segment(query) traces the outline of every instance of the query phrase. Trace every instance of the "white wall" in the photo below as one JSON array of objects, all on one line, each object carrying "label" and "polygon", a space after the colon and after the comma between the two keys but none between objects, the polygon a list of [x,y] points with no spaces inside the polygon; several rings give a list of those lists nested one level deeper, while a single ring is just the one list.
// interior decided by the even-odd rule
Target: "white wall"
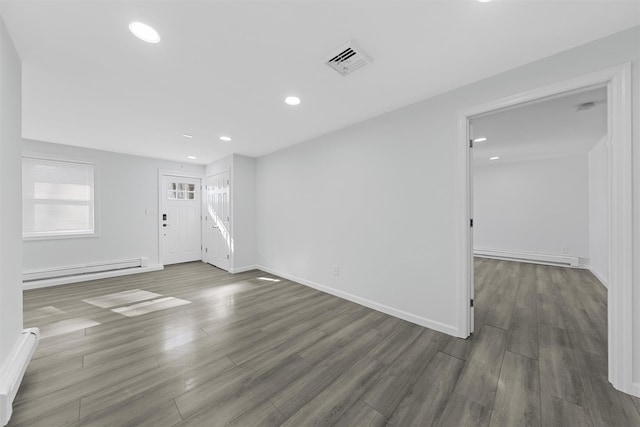
[{"label": "white wall", "polygon": [[[357,297],[362,302],[390,308],[417,322],[454,334],[458,327],[453,309],[456,299],[455,242],[456,236],[455,221],[457,205],[454,194],[455,168],[455,150],[458,112],[467,108],[630,61],[634,62],[634,91],[639,91],[638,75],[640,28],[628,30],[475,83],[258,159],[257,164],[257,236],[259,264],[269,270],[313,284],[323,286],[334,293]],[[634,192],[635,249],[640,255],[640,173],[636,173]],[[635,272],[636,324],[640,324],[640,263],[636,263]],[[640,131],[636,114],[634,140],[635,170],[640,171]],[[640,327],[634,331],[636,350],[636,378],[640,380]],[[341,276],[332,275],[332,265],[340,265]],[[635,107],[638,112],[638,96],[636,92]]]},{"label": "white wall", "polygon": [[503,162],[499,160],[489,164],[475,166],[473,173],[474,197],[474,249],[497,250],[508,252],[524,252],[540,255],[555,255],[579,257],[583,266],[589,262],[589,177],[587,152],[577,155],[512,162]]},{"label": "white wall", "polygon": [[234,154],[211,163],[206,166],[206,177],[228,171],[230,175],[230,190],[231,238],[234,243],[230,266],[230,272],[237,272],[254,268],[256,264],[256,177],[255,172],[256,160],[250,157]]},{"label": "white wall", "polygon": [[109,261],[143,257],[147,257],[150,265],[159,264],[158,249],[159,238],[158,229],[158,169],[182,171],[199,176],[203,175],[205,167],[198,165],[186,164],[44,142],[23,140],[23,148],[25,152],[73,158],[80,158],[92,161],[95,165],[96,187],[99,206],[96,213],[99,221],[99,237],[29,241],[24,241],[24,271],[50,267],[76,265],[101,261]]},{"label": "white wall", "polygon": [[22,287],[21,266],[22,262],[21,213],[22,200],[21,187],[21,63],[3,21],[0,16],[0,198],[2,206],[0,210],[0,367],[3,363],[14,345],[23,327],[22,306]]},{"label": "white wall", "polygon": [[608,253],[608,215],[607,211],[608,207],[608,153],[606,143],[608,138],[604,137],[588,154],[589,172],[589,245],[590,259],[589,268],[604,285],[608,287],[608,264],[609,260]]},{"label": "white wall", "polygon": [[234,243],[234,255],[232,261],[232,271],[244,270],[255,267],[256,263],[256,177],[255,173],[256,163],[255,158],[238,155],[233,155],[232,181],[233,185],[232,197],[233,203],[233,217],[232,228]]}]

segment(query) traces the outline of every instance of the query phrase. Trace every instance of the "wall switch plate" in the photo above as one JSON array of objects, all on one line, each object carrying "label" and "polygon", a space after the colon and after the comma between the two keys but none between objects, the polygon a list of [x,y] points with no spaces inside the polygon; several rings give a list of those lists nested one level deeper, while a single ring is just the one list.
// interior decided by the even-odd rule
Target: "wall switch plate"
[{"label": "wall switch plate", "polygon": [[333,268],[333,275],[335,276],[339,276],[340,274],[340,267],[338,265],[334,265]]}]

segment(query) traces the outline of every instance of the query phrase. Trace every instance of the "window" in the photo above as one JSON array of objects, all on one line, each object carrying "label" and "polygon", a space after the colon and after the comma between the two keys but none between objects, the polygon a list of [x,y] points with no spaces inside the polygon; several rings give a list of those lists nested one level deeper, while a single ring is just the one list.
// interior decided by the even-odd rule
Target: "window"
[{"label": "window", "polygon": [[179,183],[173,182],[168,184],[168,200],[195,200],[195,185],[187,183]]},{"label": "window", "polygon": [[69,237],[95,235],[94,186],[94,165],[85,163],[24,157],[22,166],[23,218],[23,238]]}]

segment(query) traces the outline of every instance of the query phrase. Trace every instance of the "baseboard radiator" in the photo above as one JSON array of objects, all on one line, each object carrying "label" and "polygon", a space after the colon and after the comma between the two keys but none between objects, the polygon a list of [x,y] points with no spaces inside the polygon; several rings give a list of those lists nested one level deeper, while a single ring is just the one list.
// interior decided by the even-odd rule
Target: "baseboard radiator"
[{"label": "baseboard radiator", "polygon": [[100,273],[119,270],[140,268],[148,266],[148,258],[137,258],[125,260],[93,263],[89,264],[41,269],[28,271],[23,271],[23,283],[33,282],[34,281],[51,279],[95,273]]},{"label": "baseboard radiator", "polygon": [[0,368],[0,425],[4,426],[8,423],[12,413],[12,405],[23,378],[25,372],[39,342],[40,333],[38,328],[30,328],[22,331],[18,340],[5,362]]},{"label": "baseboard radiator", "polygon": [[539,263],[562,266],[579,267],[580,265],[578,257],[566,256],[560,255],[542,254],[522,252],[495,250],[491,249],[474,249],[474,256],[500,259],[525,262]]}]

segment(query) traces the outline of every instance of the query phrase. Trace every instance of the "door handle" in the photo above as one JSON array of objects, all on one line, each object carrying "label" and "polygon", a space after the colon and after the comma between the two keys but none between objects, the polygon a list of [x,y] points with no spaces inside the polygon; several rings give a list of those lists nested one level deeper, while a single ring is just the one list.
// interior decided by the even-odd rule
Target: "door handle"
[{"label": "door handle", "polygon": [[220,227],[216,226],[213,226],[212,229],[217,229]]}]

